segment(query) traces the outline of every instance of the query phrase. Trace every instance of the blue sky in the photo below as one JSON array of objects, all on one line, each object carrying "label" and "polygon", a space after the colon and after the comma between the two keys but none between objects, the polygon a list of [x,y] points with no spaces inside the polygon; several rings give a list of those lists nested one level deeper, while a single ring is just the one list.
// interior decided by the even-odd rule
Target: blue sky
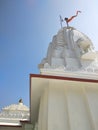
[{"label": "blue sky", "polygon": [[[48,46],[52,39],[52,36],[56,34],[59,29],[60,29],[59,17],[60,13],[64,19],[64,17],[69,17],[75,14],[77,10],[81,10],[83,12],[69,24],[72,26],[76,28],[87,35],[92,41],[95,47],[95,50],[98,50],[98,35],[97,37],[98,31],[98,0],[88,1],[90,0],[34,0],[0,0],[0,109],[5,106],[12,104],[17,103],[20,98],[22,98],[25,104],[29,106],[29,74],[32,73],[39,73],[38,66],[38,65],[44,56],[45,57],[47,50]],[[65,22],[62,26],[66,26]]]}]

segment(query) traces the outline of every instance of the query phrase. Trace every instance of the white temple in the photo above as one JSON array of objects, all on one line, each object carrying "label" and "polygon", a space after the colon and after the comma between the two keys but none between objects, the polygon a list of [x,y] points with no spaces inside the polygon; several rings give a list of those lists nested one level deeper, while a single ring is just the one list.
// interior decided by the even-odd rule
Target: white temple
[{"label": "white temple", "polygon": [[[46,58],[44,58],[39,66],[41,74],[59,75],[66,76],[73,76],[71,75],[78,77],[76,76],[81,77],[83,76],[83,79],[87,74],[87,78],[92,78],[94,77],[89,77],[92,75],[98,79],[98,52],[95,52],[93,44],[89,38],[84,34],[72,27],[67,28],[66,26],[58,31],[57,35],[54,36],[52,41],[49,45],[47,54]],[[90,74],[91,72],[91,75]]]},{"label": "white temple", "polygon": [[[0,129],[3,130],[98,130],[98,53],[94,49],[93,43],[91,41],[87,36],[76,29],[72,27],[62,27],[54,37],[52,41],[49,45],[46,58],[43,59],[39,65],[40,74],[30,74],[30,119],[29,117],[28,108],[20,103],[17,105],[12,105],[8,107],[4,108],[0,115]],[[18,110],[18,112],[15,111]],[[3,119],[4,116],[4,121]],[[6,121],[5,119],[6,116]]]},{"label": "white temple", "polygon": [[0,125],[11,125],[15,126],[18,125],[16,126],[21,125],[20,121],[26,121],[30,119],[30,117],[29,108],[22,103],[24,102],[20,102],[17,104],[12,104],[6,107],[2,108],[2,110],[0,114]]}]

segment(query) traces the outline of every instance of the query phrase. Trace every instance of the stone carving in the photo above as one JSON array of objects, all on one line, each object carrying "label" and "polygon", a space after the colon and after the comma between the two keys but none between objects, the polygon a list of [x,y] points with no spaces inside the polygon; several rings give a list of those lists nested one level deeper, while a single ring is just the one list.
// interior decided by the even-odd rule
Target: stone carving
[{"label": "stone carving", "polygon": [[16,119],[16,118],[20,120],[24,119],[29,120],[29,115],[30,117],[29,112],[29,108],[26,106],[21,102],[18,103],[20,104],[13,104],[9,106],[3,108],[0,114],[0,119],[3,118],[8,119],[6,118],[10,119],[13,118],[11,119]]},{"label": "stone carving", "polygon": [[71,16],[70,18],[66,18],[66,16],[64,20],[66,21],[67,27],[69,27],[68,23],[74,19],[74,18],[78,16],[78,13],[81,13],[81,11],[77,11],[75,15]]},{"label": "stone carving", "polygon": [[41,68],[48,69],[63,69],[65,71],[83,71],[83,70],[88,71],[87,67],[88,68],[92,68],[92,64],[94,64],[93,70],[95,71],[96,70],[94,68],[98,69],[98,57],[96,55],[96,51],[95,53],[93,45],[90,39],[84,34],[75,29],[76,28],[70,27],[63,27],[58,31],[57,35],[54,36],[52,41],[49,45],[46,58],[44,58],[39,66],[40,70]]}]

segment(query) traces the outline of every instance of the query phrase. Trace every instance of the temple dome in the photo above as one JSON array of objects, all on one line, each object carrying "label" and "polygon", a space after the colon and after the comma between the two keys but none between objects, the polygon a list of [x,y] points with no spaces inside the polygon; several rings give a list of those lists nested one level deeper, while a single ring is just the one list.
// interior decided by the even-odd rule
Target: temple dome
[{"label": "temple dome", "polygon": [[72,27],[64,27],[60,29],[56,35],[54,35],[52,41],[49,45],[47,52],[47,56],[41,62],[41,64],[39,64],[40,72],[42,73],[43,70],[51,70],[53,71],[57,69],[60,71],[63,70],[64,72],[67,71],[87,71],[88,68],[90,68],[91,72],[97,72],[98,74],[98,57],[96,51],[95,52],[93,44],[92,42],[88,36],[87,36],[83,33]]},{"label": "temple dome", "polygon": [[12,124],[10,125],[20,125],[20,120],[29,120],[30,115],[29,110],[29,109],[25,104],[24,106],[23,102],[19,102],[18,104],[12,104],[3,108],[2,109],[1,113],[0,114],[0,123],[6,125],[6,124],[8,125]]},{"label": "temple dome", "polygon": [[25,105],[23,103],[19,103],[17,104],[13,104],[6,107],[2,108],[3,111],[29,111],[29,108]]}]

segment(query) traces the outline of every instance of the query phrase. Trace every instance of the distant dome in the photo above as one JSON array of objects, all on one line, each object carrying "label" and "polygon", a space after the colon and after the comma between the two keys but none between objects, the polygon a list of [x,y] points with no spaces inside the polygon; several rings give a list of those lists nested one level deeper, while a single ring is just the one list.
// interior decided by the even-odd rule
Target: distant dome
[{"label": "distant dome", "polygon": [[25,105],[23,103],[19,103],[17,104],[13,104],[6,107],[2,108],[2,110],[7,111],[29,111],[29,108]]},{"label": "distant dome", "polygon": [[21,102],[17,103],[19,104],[13,104],[6,107],[2,108],[2,110],[0,114],[0,124],[4,123],[7,124],[5,123],[9,124],[10,124],[10,123],[19,125],[20,124],[20,120],[29,120],[30,117],[29,108]]},{"label": "distant dome", "polygon": [[50,70],[55,71],[57,69],[65,72],[66,71],[88,71],[89,73],[88,68],[90,68],[90,72],[97,72],[98,74],[98,57],[94,49],[93,43],[91,41],[84,33],[82,33],[76,29],[72,27],[62,27],[55,36],[54,35],[52,41],[49,45],[46,58],[43,59],[41,63],[40,65],[39,63],[40,72],[43,73],[45,69],[46,70]]}]

